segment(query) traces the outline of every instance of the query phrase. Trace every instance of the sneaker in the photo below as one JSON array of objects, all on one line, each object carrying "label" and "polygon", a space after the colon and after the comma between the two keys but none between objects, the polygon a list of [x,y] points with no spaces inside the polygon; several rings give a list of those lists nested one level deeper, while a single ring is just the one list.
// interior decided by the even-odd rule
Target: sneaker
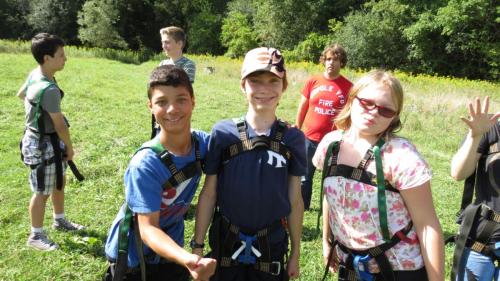
[{"label": "sneaker", "polygon": [[27,244],[27,245],[42,251],[52,251],[58,249],[59,246],[55,243],[53,241],[49,240],[45,233],[41,232],[43,233],[31,233],[28,239]]},{"label": "sneaker", "polygon": [[54,229],[65,231],[79,231],[85,229],[85,227],[76,223],[71,222],[65,219],[65,218],[55,219],[53,224],[54,225],[52,225]]}]

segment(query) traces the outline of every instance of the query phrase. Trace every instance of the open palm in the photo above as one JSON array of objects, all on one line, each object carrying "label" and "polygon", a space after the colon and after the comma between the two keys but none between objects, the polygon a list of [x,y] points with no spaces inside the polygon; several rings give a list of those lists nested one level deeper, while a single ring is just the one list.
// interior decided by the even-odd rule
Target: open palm
[{"label": "open palm", "polygon": [[469,105],[469,118],[461,117],[462,121],[464,121],[470,129],[471,137],[481,136],[487,132],[496,123],[500,116],[500,111],[495,114],[488,114],[489,106],[489,98],[487,95],[484,100],[483,106],[481,106],[481,102],[479,97],[476,97],[475,102],[475,107],[472,102]]}]

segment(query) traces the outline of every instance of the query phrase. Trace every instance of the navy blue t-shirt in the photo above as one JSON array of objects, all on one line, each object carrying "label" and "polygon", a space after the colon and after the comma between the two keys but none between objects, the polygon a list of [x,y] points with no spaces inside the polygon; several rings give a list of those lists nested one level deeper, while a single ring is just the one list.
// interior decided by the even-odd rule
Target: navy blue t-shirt
[{"label": "navy blue t-shirt", "polygon": [[[302,132],[295,128],[286,128],[283,141],[293,155],[289,161],[283,156],[271,150],[259,149],[253,151],[241,153],[222,164],[222,155],[225,148],[232,144],[240,142],[239,135],[236,124],[231,120],[223,120],[213,127],[209,143],[206,165],[206,175],[217,175],[217,204],[222,215],[228,218],[231,223],[253,232],[269,226],[274,222],[289,215],[291,210],[288,191],[288,179],[289,175],[298,176],[304,176],[306,171],[305,138]],[[255,131],[246,123],[248,138],[256,137]],[[279,123],[275,121],[270,132],[270,137],[274,138]]]}]

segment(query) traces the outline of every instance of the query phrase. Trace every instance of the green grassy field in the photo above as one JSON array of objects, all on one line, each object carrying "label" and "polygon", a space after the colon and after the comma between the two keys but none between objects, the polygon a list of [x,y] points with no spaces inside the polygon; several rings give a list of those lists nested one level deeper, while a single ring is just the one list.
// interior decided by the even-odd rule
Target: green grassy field
[{"label": "green grassy field", "polygon": [[[81,184],[69,173],[66,194],[66,216],[89,227],[87,233],[78,235],[50,230],[52,208],[49,202],[46,214],[45,226],[50,237],[62,247],[58,251],[47,253],[39,252],[26,246],[29,229],[28,204],[31,194],[27,180],[28,170],[19,160],[18,143],[23,132],[24,106],[15,94],[30,70],[37,65],[28,53],[0,53],[0,117],[0,173],[0,280],[100,280],[106,266],[103,247],[108,229],[123,200],[123,174],[130,156],[150,135],[150,118],[146,105],[146,83],[149,72],[157,65],[157,61],[140,64],[126,64],[112,60],[80,56],[76,49],[67,48],[68,60],[64,70],[56,75],[60,86],[66,93],[62,107],[71,124],[71,132],[76,152],[75,161],[87,179]],[[492,102],[491,109],[500,110],[500,84],[423,76],[412,76],[402,73],[396,73],[404,85],[406,97],[403,113],[404,127],[400,134],[411,139],[432,166],[434,176],[432,182],[434,201],[445,235],[450,236],[455,232],[454,215],[459,208],[462,183],[455,182],[449,175],[449,163],[467,129],[458,118],[466,114],[465,105],[472,97],[490,95]],[[241,116],[246,110],[244,98],[239,89],[239,74],[241,62],[220,57],[190,56],[197,64],[198,70],[195,85],[196,105],[193,117],[193,128],[209,131],[214,123],[220,119]],[[320,239],[315,233],[316,216],[318,205],[319,174],[316,174],[312,210],[305,214],[301,264],[302,280],[320,280],[323,270]],[[309,75],[323,71],[321,67],[311,64],[299,63],[288,65],[289,87],[279,106],[278,116],[290,122],[294,121],[301,88]],[[191,238],[193,226],[192,210],[186,228],[186,239]],[[353,81],[363,73],[347,70],[343,73]],[[449,246],[446,250],[448,273],[453,249]],[[203,70],[209,66],[216,68],[214,74],[208,74]]]}]

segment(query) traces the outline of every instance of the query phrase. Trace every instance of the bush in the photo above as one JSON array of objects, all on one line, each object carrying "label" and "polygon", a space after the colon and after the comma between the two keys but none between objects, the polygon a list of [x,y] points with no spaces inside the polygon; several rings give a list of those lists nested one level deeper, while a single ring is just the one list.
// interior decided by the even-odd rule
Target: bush
[{"label": "bush", "polygon": [[95,47],[106,48],[113,48],[124,49],[128,46],[123,38],[119,34],[115,25],[119,18],[119,12],[113,0],[88,0],[83,6],[82,11],[80,11],[78,15],[79,33],[79,37],[81,41]]},{"label": "bush", "polygon": [[227,49],[226,55],[230,57],[238,57],[242,56],[249,50],[258,46],[256,39],[256,35],[253,29],[247,16],[240,12],[231,12],[223,21],[221,36],[222,45],[226,47]]},{"label": "bush", "polygon": [[187,36],[188,46],[188,53],[207,54],[212,54],[219,55],[223,53],[221,44],[218,36],[215,35],[221,33],[221,27],[222,23],[221,16],[212,13],[208,11],[202,11],[194,17],[190,24]]},{"label": "bush", "polygon": [[411,12],[408,5],[401,4],[395,0],[384,0],[382,1],[372,1],[364,5],[362,10],[354,12],[347,16],[344,23],[338,27],[337,33],[332,34],[333,41],[337,42],[344,46],[349,56],[350,67],[367,69],[375,67],[392,69],[401,68],[405,64],[407,57],[407,49],[408,43],[403,35],[403,29],[412,22]]},{"label": "bush", "polygon": [[284,51],[284,55],[286,56],[287,60],[294,61],[303,61],[318,62],[320,56],[325,47],[328,43],[330,39],[327,35],[322,35],[314,32],[307,35],[306,39],[298,44],[292,51]]},{"label": "bush", "polygon": [[[433,16],[430,12],[421,14],[418,21],[406,30],[404,34],[410,43],[410,51],[409,55],[414,67],[417,71],[462,77],[488,79],[496,80],[500,78],[499,69],[500,65],[500,33],[498,33],[498,24],[500,20],[500,10],[493,0],[450,0],[447,5],[441,8]],[[423,63],[419,68],[418,63]]]},{"label": "bush", "polygon": [[32,1],[30,6],[31,10],[27,17],[28,22],[35,33],[42,32],[46,32],[58,35],[69,43],[73,44],[78,43],[77,30],[78,30],[77,15],[83,4],[83,0],[40,0],[36,1]]}]

